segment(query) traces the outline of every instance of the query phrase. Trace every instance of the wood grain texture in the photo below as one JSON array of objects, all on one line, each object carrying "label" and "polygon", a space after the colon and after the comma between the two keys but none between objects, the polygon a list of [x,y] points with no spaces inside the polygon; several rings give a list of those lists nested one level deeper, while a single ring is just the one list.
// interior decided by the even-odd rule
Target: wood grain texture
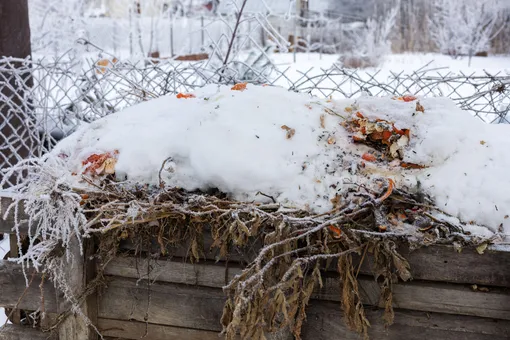
[{"label": "wood grain texture", "polygon": [[[510,320],[510,290],[502,288],[491,288],[489,292],[475,291],[468,285],[452,284],[433,282],[414,281],[416,282],[401,283],[393,285],[393,304],[394,308],[431,312],[465,315]],[[379,301],[380,293],[379,284],[372,278],[364,276],[358,278],[363,303],[372,306],[383,306]],[[316,299],[340,302],[340,280],[336,277],[323,277],[324,287],[313,297]]]},{"label": "wood grain texture", "polygon": [[[71,289],[71,293],[77,298],[83,291],[87,284],[88,266],[93,263],[84,260],[90,255],[90,248],[92,245],[90,240],[84,240],[83,245],[83,255],[81,252],[77,241],[74,237],[69,245],[72,255],[67,259],[67,266],[69,269],[66,275],[66,279]],[[94,329],[88,325],[88,321],[81,316],[73,313],[67,316],[65,320],[59,325],[59,339],[74,340],[97,340],[98,336]],[[94,295],[85,300],[80,306],[81,311],[93,324],[97,323],[97,303],[96,305]],[[59,306],[59,312],[64,312],[68,310],[69,306],[66,301],[62,301]]]},{"label": "wood grain texture", "polygon": [[[35,275],[31,285],[27,288],[25,277],[20,265],[6,261],[0,261],[0,306],[11,308],[15,306],[19,298],[24,294],[23,298],[20,302],[18,308],[28,310],[38,310],[41,306],[41,290],[39,286],[41,282],[40,276],[31,269],[27,270],[27,275],[29,282],[33,275]],[[47,312],[55,312],[58,306],[57,302],[57,298],[62,297],[55,294],[55,290],[51,282],[45,281],[43,285],[44,301],[44,307]]]},{"label": "wood grain texture", "polygon": [[[415,280],[424,280],[457,283],[464,283],[495,286],[506,287],[510,287],[510,246],[501,247],[493,246],[489,246],[485,252],[481,255],[477,253],[474,247],[465,247],[460,254],[451,246],[438,246],[424,247],[410,252],[407,247],[401,247],[399,250],[403,256],[407,259],[410,265],[412,275]],[[361,271],[363,274],[370,274],[373,261],[373,256],[368,256]]]},{"label": "wood grain texture", "polygon": [[[510,292],[503,288],[490,288],[490,292],[473,291],[469,285],[451,284],[436,282],[413,281],[413,282],[394,284],[393,291],[393,304],[395,308],[455,314],[459,314],[510,320]],[[239,268],[229,268],[229,272],[225,274],[225,268],[219,265],[197,264],[175,261],[157,261],[150,264],[153,271],[152,279],[156,279],[160,282],[181,283],[219,288],[224,286],[225,276],[232,277],[240,272]],[[137,262],[135,258],[117,258],[110,263],[105,273],[137,279],[146,277],[148,263],[144,261]],[[359,276],[359,283],[363,301],[365,305],[379,306],[380,289],[378,283],[369,276]],[[340,301],[340,282],[337,276],[323,276],[324,288],[316,293],[314,299],[334,301]]]},{"label": "wood grain texture", "polygon": [[[141,322],[106,319],[99,318],[99,329],[105,337],[105,339],[134,339],[155,340],[216,340],[223,339],[219,332],[199,330],[193,329],[168,326]],[[267,340],[293,340],[294,338],[286,329],[274,334],[266,334]],[[242,340],[238,336],[235,340]]]},{"label": "wood grain texture", "polygon": [[[220,332],[219,322],[224,298],[221,290],[209,288],[197,288],[170,284],[156,284],[152,286],[151,303],[147,310],[147,292],[146,287],[136,285],[136,280],[115,280],[110,284],[109,293],[101,298],[100,319],[111,318],[125,320],[136,320],[136,324],[130,326],[125,330],[111,330],[110,335],[131,339],[129,335],[131,327],[138,329],[134,334],[142,332],[137,325],[142,325],[145,330],[145,320],[152,324],[158,324],[161,326],[151,325],[155,335],[148,339],[161,340],[165,331],[175,331],[174,327],[197,329],[203,331]],[[510,321],[459,315],[428,312],[422,312],[396,309],[395,324],[386,329],[383,324],[381,311],[367,308],[367,314],[372,326],[370,330],[372,339],[465,339],[472,340],[507,339],[510,332]],[[313,300],[307,310],[307,322],[303,331],[303,339],[359,339],[358,335],[350,331],[345,327],[339,303],[327,301]],[[116,322],[110,321],[110,327]],[[171,325],[169,329],[164,328]]]},{"label": "wood grain texture", "polygon": [[148,277],[152,280],[157,280],[163,282],[177,283],[210,287],[220,288],[226,285],[233,277],[242,271],[237,264],[233,263],[227,266],[225,262],[219,263],[209,262],[191,263],[184,259],[173,259],[149,260],[145,258],[123,257],[117,257],[111,261],[105,269],[105,275],[133,278]]},{"label": "wood grain texture", "polygon": [[116,320],[100,318],[98,321],[98,328],[103,336],[114,338],[133,339],[160,340],[179,340],[183,339],[190,340],[219,340],[218,332],[191,329],[153,324],[147,324],[143,322]]},{"label": "wood grain texture", "polygon": [[[510,321],[476,317],[435,313],[428,313],[404,310],[395,310],[395,323],[387,328],[383,325],[382,316],[382,310],[367,310],[366,314],[371,324],[369,335],[371,339],[384,340],[421,340],[425,339],[436,340],[497,340],[510,339]],[[338,303],[312,300],[307,310],[307,319],[302,332],[304,340],[329,340],[333,339],[354,340],[360,340],[359,336],[346,328]]]},{"label": "wood grain texture", "polygon": [[27,326],[23,326],[13,325],[10,324],[0,329],[0,340],[56,340],[57,338],[56,334],[48,333],[44,333],[36,329]]},{"label": "wood grain texture", "polygon": [[[416,280],[421,280],[473,284],[506,287],[510,287],[510,266],[510,246],[489,246],[483,255],[478,254],[473,247],[466,247],[460,254],[452,246],[438,245],[437,246],[425,247],[410,252],[407,246],[402,246],[399,250],[408,261],[410,265],[412,277]],[[215,250],[209,250],[213,242],[209,234],[204,233],[204,246],[206,259],[215,261],[224,259],[220,258]],[[249,252],[243,256],[242,251],[235,252],[230,258],[230,262],[239,262],[243,259],[248,260],[254,257],[258,248],[252,246]],[[187,256],[189,247],[185,244],[183,247],[169,249],[169,254],[174,257],[182,258]],[[363,263],[360,273],[370,275],[372,271],[373,257],[369,254]],[[133,245],[125,242],[121,245],[126,249],[134,249]],[[156,241],[153,246],[153,250],[156,254],[160,248]],[[361,258],[354,256],[354,264],[358,263]]]},{"label": "wood grain texture", "polygon": [[99,317],[126,320],[132,320],[181,327],[221,332],[220,320],[225,299],[223,292],[218,289],[204,287],[157,283],[150,285],[150,292],[146,281],[140,281],[137,285],[137,280],[129,279],[113,278],[107,289],[99,298]]}]

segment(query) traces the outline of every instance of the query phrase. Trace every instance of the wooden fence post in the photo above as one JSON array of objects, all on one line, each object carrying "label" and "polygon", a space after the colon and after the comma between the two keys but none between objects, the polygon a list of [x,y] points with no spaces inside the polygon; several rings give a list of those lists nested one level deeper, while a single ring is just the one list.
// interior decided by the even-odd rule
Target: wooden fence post
[{"label": "wooden fence post", "polygon": [[[30,71],[24,64],[12,62],[10,66],[12,70],[7,69],[4,73],[0,73],[0,139],[2,144],[0,150],[0,169],[13,165],[23,158],[29,156],[33,145],[32,131],[25,112],[29,102],[27,99],[26,90],[31,87],[33,82]],[[1,0],[0,5],[0,58],[5,57],[25,58],[31,56],[30,32],[27,0]],[[26,72],[17,72],[17,82],[13,75],[17,68],[24,68]]]},{"label": "wooden fence post", "polygon": [[[69,246],[72,255],[68,261],[67,281],[70,286],[72,295],[76,298],[82,295],[87,285],[95,275],[95,264],[91,257],[94,253],[94,243],[92,239],[83,239],[83,255],[80,251],[78,241],[75,239],[70,242]],[[98,335],[94,329],[86,323],[88,322],[97,327],[97,294],[94,292],[86,297],[80,306],[81,312],[87,317],[85,318],[77,313],[71,313],[60,325],[58,333],[59,339],[74,340],[98,340]],[[66,311],[70,304],[65,301],[61,301],[60,306],[61,312]]]}]

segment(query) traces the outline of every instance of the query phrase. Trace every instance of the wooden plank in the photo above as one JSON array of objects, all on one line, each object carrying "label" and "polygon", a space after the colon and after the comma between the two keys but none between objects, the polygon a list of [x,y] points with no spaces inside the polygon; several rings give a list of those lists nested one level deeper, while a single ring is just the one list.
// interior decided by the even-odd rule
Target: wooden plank
[{"label": "wooden plank", "polygon": [[[474,291],[467,285],[415,281],[406,283],[393,284],[393,308],[398,308],[421,311],[487,317],[499,319],[510,320],[510,293],[507,289],[491,288],[489,292]],[[359,277],[360,291],[364,304],[383,307],[379,302],[380,292],[379,285],[375,280],[368,277]],[[332,301],[340,301],[340,280],[336,277],[323,277],[324,287],[313,298]]]},{"label": "wooden plank", "polygon": [[[510,321],[476,317],[435,313],[428,313],[404,310],[395,310],[395,323],[386,329],[382,320],[383,310],[366,310],[366,314],[371,324],[369,335],[371,339],[386,340],[417,340],[430,339],[453,340],[461,339],[466,340],[492,340],[509,339],[510,331]],[[307,320],[303,328],[303,339],[324,340],[336,339],[359,340],[359,335],[347,329],[343,321],[343,315],[337,303],[312,300],[307,310]]]},{"label": "wooden plank", "polygon": [[57,338],[56,334],[44,333],[37,329],[32,328],[27,326],[21,326],[9,324],[0,329],[0,340],[56,340]]},{"label": "wooden plank", "polygon": [[147,321],[151,323],[219,332],[221,329],[220,320],[225,299],[224,293],[219,289],[195,286],[155,283],[148,286],[146,281],[138,281],[134,279],[113,278],[104,294],[99,298],[99,317],[126,320]]},{"label": "wooden plank", "polygon": [[[506,269],[510,267],[510,246],[489,246],[483,255],[478,254],[473,247],[466,247],[460,254],[452,246],[436,245],[437,246],[425,247],[410,252],[406,246],[401,247],[400,252],[409,262],[412,276],[416,280],[422,280],[473,284],[506,287],[510,287],[510,271]],[[209,233],[204,233],[204,242],[205,256],[207,260],[221,260],[215,250],[207,251],[213,243]],[[244,255],[240,253],[233,254],[230,258],[230,262],[248,261],[255,256],[256,247],[250,247],[251,251]],[[185,245],[179,248],[168,248],[171,257],[187,257],[189,247]],[[360,273],[368,275],[372,273],[373,257],[368,254],[361,268]],[[121,244],[124,249],[133,250],[135,245],[125,242]],[[156,241],[152,248],[155,253],[159,251],[159,245]],[[359,261],[360,257],[354,257],[355,264]]]},{"label": "wooden plank", "polygon": [[[411,252],[405,247],[401,247],[400,252],[408,261],[410,265],[412,275],[415,280],[424,280],[496,286],[506,287],[510,287],[510,246],[489,246],[483,255],[478,254],[473,247],[467,247],[463,249],[461,253],[457,252],[453,246],[438,246],[424,247]],[[371,267],[373,263],[373,256],[367,256],[367,260],[362,267],[360,272],[366,274],[372,274]]]},{"label": "wooden plank", "polygon": [[[251,237],[247,244],[249,245],[244,248],[240,248],[232,247],[227,259],[231,262],[247,263],[254,259],[257,256],[262,244],[260,240]],[[226,261],[226,258],[221,256],[219,249],[211,247],[214,241],[209,231],[204,231],[203,236],[203,252],[204,250],[203,259],[205,260],[218,261]],[[190,254],[191,244],[187,242],[177,247],[166,247],[167,257],[171,257],[188,258]],[[120,249],[126,251],[133,251],[138,250],[139,252],[138,246],[128,239],[120,242]],[[156,253],[160,253],[162,248],[155,237],[152,241],[150,248],[151,252]]]},{"label": "wooden plank", "polygon": [[[222,293],[219,289],[189,287],[178,285],[170,285],[156,284],[152,285],[151,300],[147,313],[147,287],[136,285],[136,280],[115,279],[100,302],[100,318],[113,318],[125,320],[135,320],[141,323],[146,319],[150,322],[169,326],[219,332],[220,328],[219,322],[224,298]],[[381,320],[382,312],[367,309],[367,313],[372,325],[371,332],[372,338],[395,339],[488,339],[501,339],[510,334],[510,321],[476,317],[400,310],[396,310],[395,324],[386,330]],[[307,311],[308,316],[303,339],[334,339],[340,337],[347,339],[359,339],[358,335],[348,331],[344,325],[340,305],[333,302],[313,300]],[[126,331],[122,333],[114,333],[124,337],[130,332]],[[154,332],[164,332],[163,328]],[[153,337],[158,340],[163,338]]]},{"label": "wooden plank", "polygon": [[[67,316],[63,322],[59,326],[59,338],[69,340],[96,340],[98,336],[95,330],[88,325],[90,320],[94,325],[97,321],[97,305],[87,298],[80,306],[81,311],[89,320],[87,320],[77,313],[73,313]],[[84,240],[83,247],[84,247],[83,254],[81,254],[77,240],[73,238],[69,246],[72,252],[70,257],[66,259],[67,263],[66,267],[70,269],[66,274],[66,279],[73,295],[77,299],[83,292],[87,284],[87,265],[90,263],[88,255],[90,255],[90,247],[92,247],[90,240]],[[59,306],[60,312],[66,312],[69,307],[68,301],[62,300]]]},{"label": "wooden plank", "polygon": [[[393,285],[393,303],[395,308],[402,308],[416,310],[487,317],[510,320],[510,291],[500,288],[490,288],[489,292],[474,291],[467,285],[414,281]],[[177,261],[154,261],[151,265],[155,273],[150,277],[161,282],[182,283],[220,288],[224,285],[225,268],[217,265],[203,264],[193,264]],[[138,262],[133,258],[117,258],[112,261],[106,269],[106,273],[137,279],[141,277],[146,278],[143,274],[147,272],[147,261]],[[379,302],[380,291],[378,283],[372,278],[367,276],[359,276],[363,302],[368,305],[378,306]],[[324,276],[324,288],[316,294],[313,298],[334,301],[340,301],[339,280],[337,276]],[[227,274],[229,278],[240,272],[239,268],[235,267],[230,269]]]},{"label": "wooden plank", "polygon": [[[36,310],[41,308],[41,290],[39,286],[41,281],[39,274],[35,273],[33,269],[27,270],[27,276],[29,280],[35,275],[31,285],[27,289],[25,278],[21,266],[12,262],[4,261],[0,261],[0,306],[10,308],[15,306],[19,298],[23,296],[23,298],[20,302],[18,308],[26,310]],[[63,295],[56,296],[53,284],[51,282],[45,281],[43,285],[44,301],[44,307],[47,312],[55,312],[57,309],[57,298]]]},{"label": "wooden plank", "polygon": [[219,340],[218,332],[192,329],[153,324],[149,324],[141,322],[116,320],[102,318],[98,318],[98,328],[103,336],[115,338],[132,339],[161,340],[179,340],[183,339],[190,340]]},{"label": "wooden plank", "polygon": [[[128,321],[108,319],[99,318],[98,323],[100,331],[106,339],[118,340],[129,339],[164,340],[215,340],[222,339],[219,332],[199,330],[188,328],[184,328],[132,321]],[[294,338],[286,329],[274,334],[266,334],[267,340],[293,340]],[[242,340],[238,336],[235,340]]]},{"label": "wooden plank", "polygon": [[241,270],[238,265],[234,263],[227,266],[224,262],[220,263],[208,262],[190,263],[185,259],[173,259],[147,260],[146,258],[124,257],[117,257],[111,261],[105,269],[105,275],[117,276],[137,279],[141,277],[164,282],[168,282],[219,288],[225,286],[235,275],[240,274]]}]

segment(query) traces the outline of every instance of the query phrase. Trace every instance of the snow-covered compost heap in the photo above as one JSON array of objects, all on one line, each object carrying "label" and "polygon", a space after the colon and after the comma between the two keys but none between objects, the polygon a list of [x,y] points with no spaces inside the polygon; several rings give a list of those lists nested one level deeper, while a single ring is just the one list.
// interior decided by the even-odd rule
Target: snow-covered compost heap
[{"label": "snow-covered compost heap", "polygon": [[189,244],[193,260],[199,260],[206,249],[201,249],[203,232],[211,233],[214,244],[225,255],[248,244],[249,240],[261,239],[265,245],[245,270],[225,287],[228,298],[222,320],[228,339],[238,332],[244,337],[261,338],[262,332],[289,326],[298,339],[305,316],[305,307],[314,289],[321,284],[321,270],[334,265],[342,279],[342,306],[349,326],[366,335],[368,325],[361,303],[351,254],[371,252],[376,260],[375,276],[381,277],[382,297],[386,304],[387,322],[392,323],[391,286],[397,279],[410,280],[408,263],[396,250],[401,242],[416,247],[440,243],[478,246],[503,239],[510,232],[510,196],[507,192],[510,187],[509,125],[487,125],[459,109],[449,99],[404,97],[384,98],[365,97],[339,101],[319,99],[273,87],[239,84],[233,87],[208,86],[192,94],[171,95],[140,104],[85,126],[59,144],[52,153],[40,160],[27,161],[11,171],[29,170],[29,180],[19,189],[36,235],[32,237],[30,249],[19,261],[31,261],[49,271],[57,269],[54,247],[67,245],[71,239],[98,234],[107,246],[101,247],[103,257],[114,256],[119,239],[149,236],[160,242],[163,257],[167,245]]}]

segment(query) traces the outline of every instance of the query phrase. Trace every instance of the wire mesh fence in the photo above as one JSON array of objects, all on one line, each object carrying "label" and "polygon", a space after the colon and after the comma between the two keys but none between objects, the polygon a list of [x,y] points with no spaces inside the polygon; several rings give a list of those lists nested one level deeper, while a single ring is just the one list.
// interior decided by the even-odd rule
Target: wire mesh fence
[{"label": "wire mesh fence", "polygon": [[59,139],[74,132],[78,127],[137,103],[168,94],[191,91],[208,84],[230,84],[243,81],[278,86],[320,97],[349,98],[364,95],[379,96],[413,94],[421,96],[446,96],[455,101],[459,107],[488,123],[510,123],[510,76],[501,74],[475,74],[452,73],[445,70],[423,68],[412,73],[345,69],[335,65],[327,69],[314,68],[304,71],[278,68],[269,62],[260,62],[260,54],[223,65],[208,60],[197,62],[182,62],[165,59],[146,59],[135,62],[119,60],[112,57],[84,60],[63,57],[55,60],[37,60],[5,58],[0,59],[0,168],[6,168],[26,157],[37,157],[49,151]]}]

